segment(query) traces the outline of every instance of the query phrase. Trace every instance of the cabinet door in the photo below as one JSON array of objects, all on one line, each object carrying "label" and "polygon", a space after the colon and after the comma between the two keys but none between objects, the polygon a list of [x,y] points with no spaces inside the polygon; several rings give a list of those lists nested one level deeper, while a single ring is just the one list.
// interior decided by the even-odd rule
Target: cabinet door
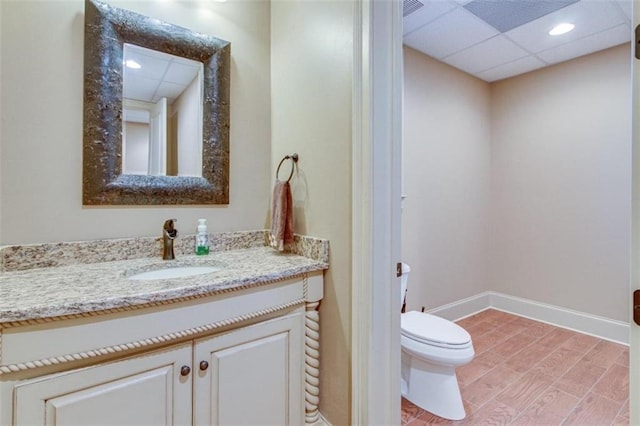
[{"label": "cabinet door", "polygon": [[115,362],[59,374],[27,382],[16,386],[14,394],[14,425],[55,425],[59,426],[76,425],[191,425],[192,413],[192,373],[183,375],[182,366],[191,366],[192,356],[192,344],[184,344],[177,347]]},{"label": "cabinet door", "polygon": [[[303,354],[303,314],[293,314],[246,327],[213,337],[200,340],[195,343],[194,360],[194,419],[196,425],[304,425]],[[203,361],[209,365],[205,370],[200,367]]]}]

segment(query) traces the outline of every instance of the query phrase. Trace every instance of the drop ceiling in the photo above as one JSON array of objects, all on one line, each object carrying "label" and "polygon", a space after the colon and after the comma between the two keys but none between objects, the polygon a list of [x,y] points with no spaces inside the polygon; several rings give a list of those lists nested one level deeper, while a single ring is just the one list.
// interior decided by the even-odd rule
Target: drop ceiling
[{"label": "drop ceiling", "polygon": [[[632,31],[632,0],[404,0],[404,44],[425,54],[488,82],[493,82],[625,43],[630,42]],[[552,36],[547,33],[556,25],[563,22],[574,23],[574,31],[558,36]]]}]

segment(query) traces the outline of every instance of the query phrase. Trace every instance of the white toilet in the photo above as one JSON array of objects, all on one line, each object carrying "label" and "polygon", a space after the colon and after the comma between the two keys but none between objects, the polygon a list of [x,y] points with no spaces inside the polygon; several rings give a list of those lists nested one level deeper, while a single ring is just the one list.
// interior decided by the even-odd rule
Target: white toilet
[{"label": "white toilet", "polygon": [[[401,314],[401,346],[402,352],[401,391],[403,396],[414,404],[438,416],[452,420],[460,420],[466,417],[457,379],[455,369],[470,362],[475,356],[470,334],[455,323],[433,315],[415,311]],[[404,304],[410,267],[403,263],[401,281],[401,299]]]}]

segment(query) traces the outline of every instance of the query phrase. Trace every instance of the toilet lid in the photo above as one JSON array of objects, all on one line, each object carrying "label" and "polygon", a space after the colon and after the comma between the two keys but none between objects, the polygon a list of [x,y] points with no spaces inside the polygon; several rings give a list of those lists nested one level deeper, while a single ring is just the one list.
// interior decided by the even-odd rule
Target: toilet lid
[{"label": "toilet lid", "polygon": [[401,324],[402,334],[415,340],[434,345],[439,346],[443,344],[449,346],[468,345],[471,340],[471,337],[468,332],[458,325],[452,322],[436,316],[416,311],[411,311],[401,315]]}]

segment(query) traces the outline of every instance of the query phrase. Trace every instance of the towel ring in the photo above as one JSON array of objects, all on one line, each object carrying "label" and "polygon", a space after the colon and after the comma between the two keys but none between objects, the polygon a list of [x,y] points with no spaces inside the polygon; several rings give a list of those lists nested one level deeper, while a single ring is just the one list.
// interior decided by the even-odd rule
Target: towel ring
[{"label": "towel ring", "polygon": [[279,171],[282,165],[285,160],[290,159],[292,162],[292,166],[290,174],[286,182],[290,182],[294,172],[296,164],[299,158],[297,153],[292,154],[294,155],[286,155],[280,162],[277,168],[276,175],[276,179],[278,179]]}]

